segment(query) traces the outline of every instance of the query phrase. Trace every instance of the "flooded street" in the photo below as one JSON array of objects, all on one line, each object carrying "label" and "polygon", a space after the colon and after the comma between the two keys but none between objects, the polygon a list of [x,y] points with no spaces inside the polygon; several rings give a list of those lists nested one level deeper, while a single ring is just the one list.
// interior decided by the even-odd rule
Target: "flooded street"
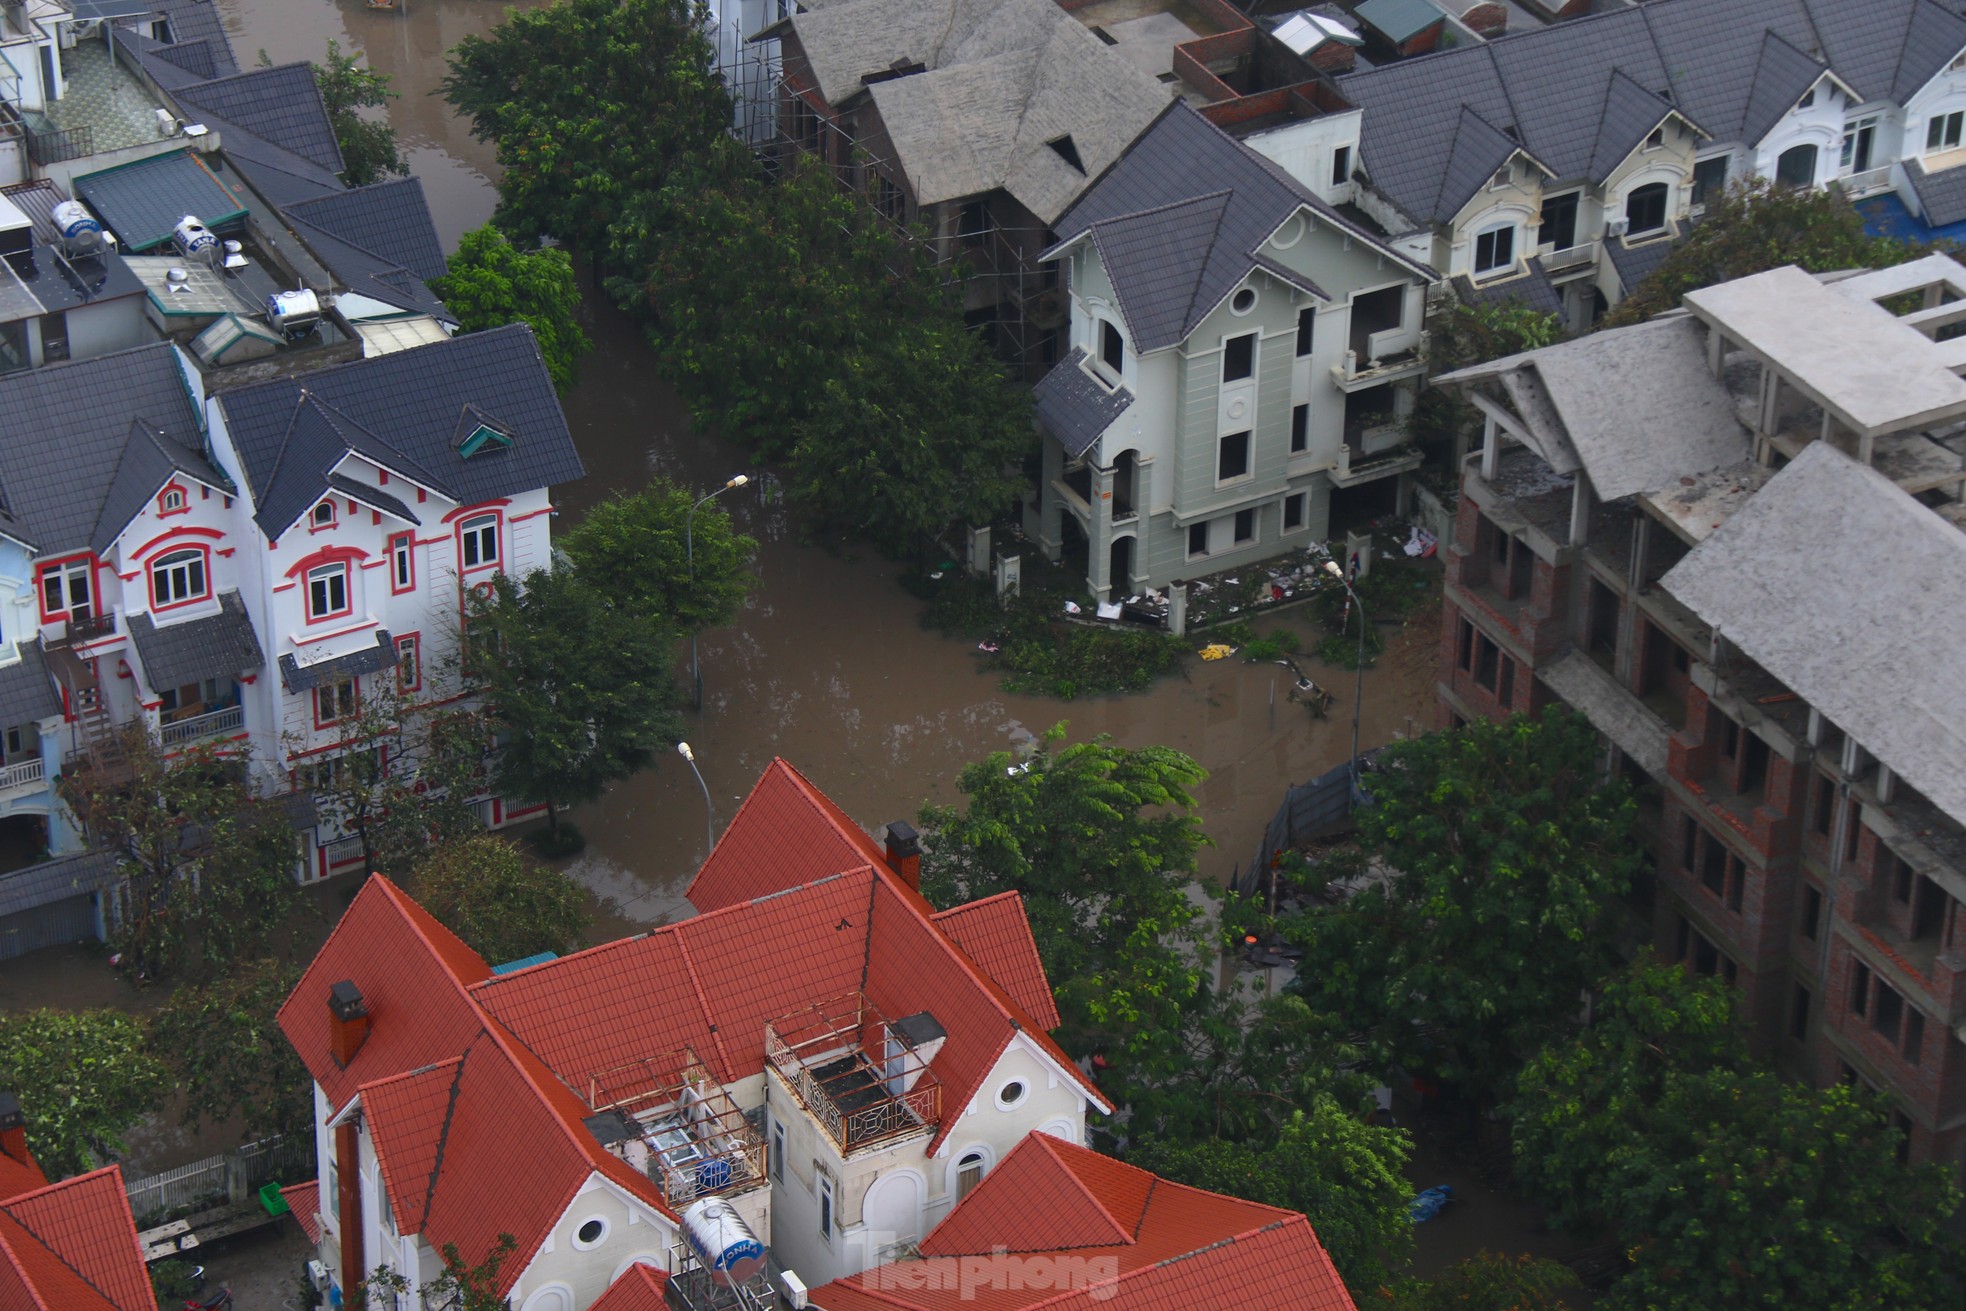
[{"label": "flooded street", "polygon": [[[964,764],[1068,719],[1073,739],[1105,732],[1124,745],[1167,744],[1197,757],[1212,773],[1201,794],[1205,824],[1217,847],[1204,854],[1204,875],[1220,879],[1248,860],[1285,787],[1342,761],[1349,746],[1350,675],[1331,670],[1319,678],[1344,694],[1331,719],[1317,723],[1283,699],[1289,676],[1279,666],[1191,662],[1187,677],[1166,680],[1147,694],[1070,703],[1004,694],[969,646],[920,629],[920,605],[895,583],[900,567],[864,550],[840,555],[801,542],[762,478],[720,501],[761,545],[758,588],[735,625],[701,636],[706,706],[687,726],[722,827],[773,755],[788,758],[868,828],[913,815],[923,802],[955,800],[954,778]],[[360,48],[402,95],[387,110],[417,176],[422,177],[445,246],[491,215],[493,151],[471,137],[438,95],[446,51],[467,35],[489,31],[506,8],[489,0],[411,0],[408,16],[368,10],[364,0],[218,0],[243,63],[263,47],[274,61],[319,58],[329,37]],[[706,490],[751,467],[741,449],[692,430],[682,405],[657,377],[638,333],[589,289],[587,329],[597,344],[565,409],[590,477],[557,491],[563,515],[576,516],[613,491],[637,488],[654,472]],[[672,755],[573,815],[590,846],[569,868],[600,897],[620,904],[617,928],[627,931],[676,914],[682,887],[705,854],[703,798],[686,766]],[[1430,724],[1434,628],[1427,622],[1366,676],[1363,744],[1382,743],[1411,716]]]}]

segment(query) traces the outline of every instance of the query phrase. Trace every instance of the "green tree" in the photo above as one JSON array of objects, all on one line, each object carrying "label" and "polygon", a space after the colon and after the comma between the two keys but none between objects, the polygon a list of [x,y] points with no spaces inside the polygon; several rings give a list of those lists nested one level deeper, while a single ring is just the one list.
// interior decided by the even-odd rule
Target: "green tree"
[{"label": "green tree", "polygon": [[467,333],[521,321],[531,327],[556,389],[564,396],[576,383],[580,360],[592,347],[580,324],[581,298],[570,255],[563,249],[551,247],[518,248],[493,226],[488,225],[463,234],[458,250],[447,260],[448,273],[431,284]]},{"label": "green tree", "polygon": [[277,1025],[276,1013],[299,981],[299,968],[270,958],[241,962],[232,973],[207,984],[180,986],[149,1023],[149,1050],[170,1072],[173,1082],[186,1095],[182,1123],[191,1128],[238,1119],[251,1135],[311,1133],[314,1111],[309,1073]]},{"label": "green tree", "polygon": [[398,149],[396,134],[385,119],[363,115],[363,109],[381,109],[398,94],[390,89],[390,78],[360,65],[360,53],[344,55],[335,39],[327,40],[327,62],[312,66],[344,164],[342,177],[351,186],[364,186],[390,175],[407,176],[410,168]]},{"label": "green tree", "polygon": [[1600,328],[1629,325],[1676,307],[1686,292],[1792,263],[1810,272],[1894,265],[1926,253],[1922,246],[1865,233],[1863,215],[1836,189],[1788,188],[1762,179],[1734,185],[1708,203],[1705,215],[1644,280],[1599,323]]},{"label": "green tree", "polygon": [[[1427,346],[1429,372],[1434,375],[1553,344],[1563,336],[1563,323],[1556,315],[1539,312],[1514,298],[1497,303],[1456,303],[1430,316]],[[1479,413],[1472,404],[1446,388],[1427,387],[1419,394],[1410,423],[1416,437],[1442,465],[1451,459],[1453,441],[1478,423]]]},{"label": "green tree", "polygon": [[123,1152],[123,1134],[145,1115],[157,1109],[169,1082],[168,1072],[147,1049],[142,1024],[127,1013],[109,1009],[75,1012],[44,1009],[0,1016],[0,1086],[16,1094],[25,1117],[28,1147],[51,1182],[100,1166]]},{"label": "green tree", "polygon": [[1412,1189],[1402,1172],[1412,1146],[1406,1130],[1369,1124],[1340,1106],[1335,1098],[1320,1093],[1282,1123],[1274,1137],[1261,1141],[1205,1140],[1172,1146],[1151,1142],[1128,1154],[1132,1162],[1174,1181],[1304,1213],[1355,1298],[1381,1285],[1392,1272],[1403,1269],[1412,1246],[1412,1227],[1406,1205]]},{"label": "green tree", "polygon": [[1362,1311],[1565,1311],[1569,1304],[1561,1293],[1579,1287],[1580,1281],[1570,1269],[1555,1261],[1534,1258],[1526,1254],[1511,1256],[1483,1251],[1460,1262],[1432,1280],[1405,1279],[1358,1300]]},{"label": "green tree", "polygon": [[130,725],[117,736],[119,760],[85,765],[62,775],[58,791],[94,845],[118,852],[122,882],[117,891],[113,946],[124,956],[124,967],[137,981],[209,977],[227,970],[235,960],[260,955],[267,938],[297,904],[297,839],[280,803],[255,796],[243,760],[206,743],[169,757],[141,725]]},{"label": "green tree", "polygon": [[551,831],[557,840],[561,807],[598,797],[607,783],[649,764],[657,747],[679,740],[678,693],[670,676],[675,630],[660,619],[622,605],[581,582],[571,568],[528,575],[522,585],[500,574],[485,591],[468,596],[465,676],[482,692],[500,738],[493,765],[495,783],[503,795],[546,803]]},{"label": "green tree", "polygon": [[443,91],[450,104],[471,122],[474,135],[495,145],[500,168],[498,226],[525,244],[550,235],[596,259],[606,253],[626,205],[667,206],[690,190],[681,183],[698,175],[708,160],[725,158],[733,105],[715,69],[715,51],[705,32],[708,8],[697,0],[565,0],[528,11],[508,11],[503,23],[487,36],[467,36],[451,53]]},{"label": "green tree", "polygon": [[412,897],[488,961],[496,964],[546,952],[564,953],[580,949],[590,920],[586,895],[580,886],[563,873],[527,859],[513,843],[488,833],[438,847],[418,868],[408,887]]},{"label": "green tree", "polygon": [[752,569],[758,543],[737,531],[724,504],[712,501],[689,515],[699,495],[660,476],[636,493],[619,493],[596,506],[573,528],[555,539],[581,581],[624,606],[690,633],[729,622],[757,581]]},{"label": "green tree", "polygon": [[927,806],[921,812],[924,894],[944,907],[1012,890],[1022,893],[1041,959],[1065,1006],[1098,1030],[1126,1032],[1148,1031],[1194,991],[1201,972],[1194,950],[1201,908],[1188,894],[1203,835],[1192,791],[1207,775],[1193,759],[1169,747],[1122,748],[1103,737],[1053,750],[1066,734],[1062,722],[1045,733],[1028,761],[1019,764],[1005,751],[965,767],[956,784],[969,801],[966,808]]},{"label": "green tree", "polygon": [[1306,951],[1293,986],[1320,1012],[1341,1016],[1369,1038],[1381,1061],[1434,1072],[1480,1099],[1495,1099],[1523,1060],[1574,1022],[1584,993],[1605,975],[1615,958],[1605,921],[1637,869],[1642,849],[1633,832],[1635,808],[1628,786],[1604,778],[1595,730],[1582,717],[1558,708],[1536,718],[1485,721],[1392,744],[1366,783],[1373,800],[1357,812],[1359,856],[1384,874],[1346,901],[1307,912],[1285,930]]}]

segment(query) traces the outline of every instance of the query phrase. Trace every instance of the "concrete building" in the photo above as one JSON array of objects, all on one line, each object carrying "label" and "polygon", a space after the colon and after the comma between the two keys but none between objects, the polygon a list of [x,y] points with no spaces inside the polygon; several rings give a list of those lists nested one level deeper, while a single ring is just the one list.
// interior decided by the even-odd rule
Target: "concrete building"
[{"label": "concrete building", "polygon": [[1421,460],[1403,428],[1423,371],[1421,314],[1433,271],[1390,247],[1187,107],[1171,107],[1056,224],[1061,241],[1045,254],[1068,270],[1071,352],[1037,385],[1037,415],[1045,432],[1043,477],[1025,529],[1052,556],[1085,551],[1087,586],[1103,600],[1263,558],[1325,537],[1334,496],[1375,497],[1391,508],[1402,475]]},{"label": "concrete building", "polygon": [[1688,294],[1683,311],[1446,375],[1486,416],[1482,450],[1468,458],[1446,581],[1439,692],[1442,723],[1569,704],[1603,733],[1611,766],[1640,785],[1642,820],[1656,873],[1639,892],[1661,952],[1733,983],[1765,1053],[1806,1079],[1857,1079],[1888,1094],[1912,1159],[1960,1163],[1966,1149],[1966,689],[1955,654],[1963,639],[1957,602],[1966,589],[1966,341],[1951,334],[1966,312],[1966,269],[1936,255],[1897,268],[1817,279],[1789,266]]}]

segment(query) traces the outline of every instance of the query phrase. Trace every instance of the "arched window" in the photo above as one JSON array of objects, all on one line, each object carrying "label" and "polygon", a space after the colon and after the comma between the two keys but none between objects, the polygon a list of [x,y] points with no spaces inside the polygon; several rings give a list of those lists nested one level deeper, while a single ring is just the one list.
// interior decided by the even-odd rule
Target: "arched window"
[{"label": "arched window", "polygon": [[967,1197],[980,1183],[986,1171],[988,1163],[987,1155],[982,1149],[974,1149],[964,1153],[957,1161],[955,1175],[956,1181],[955,1190],[957,1202]]},{"label": "arched window", "polygon": [[179,488],[173,487],[164,491],[160,498],[160,513],[173,513],[185,509],[185,493]]},{"label": "arched window", "polygon": [[151,577],[153,605],[159,607],[178,605],[205,598],[209,593],[205,553],[194,548],[166,553],[151,564]]},{"label": "arched window", "polygon": [[311,516],[312,525],[316,527],[331,526],[335,521],[335,510],[331,500],[326,500],[316,505],[313,509]]},{"label": "arched window", "polygon": [[1778,157],[1775,179],[1778,185],[1795,188],[1805,188],[1814,186],[1817,172],[1818,148],[1812,144],[1793,146]]},{"label": "arched window", "polygon": [[1627,197],[1625,211],[1628,235],[1640,235],[1661,231],[1665,228],[1669,188],[1665,183],[1652,183],[1634,189]]}]

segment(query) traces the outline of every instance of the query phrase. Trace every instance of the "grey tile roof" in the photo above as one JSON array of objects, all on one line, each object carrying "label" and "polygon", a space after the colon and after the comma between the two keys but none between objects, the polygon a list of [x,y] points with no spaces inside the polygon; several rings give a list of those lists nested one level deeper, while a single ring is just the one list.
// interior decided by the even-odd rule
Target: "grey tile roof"
[{"label": "grey tile roof", "polygon": [[404,268],[426,281],[445,275],[446,262],[420,180],[407,178],[380,182],[287,205],[286,212],[350,244]]},{"label": "grey tile roof", "polygon": [[1550,282],[1540,259],[1533,257],[1526,262],[1526,271],[1523,275],[1494,283],[1476,284],[1466,275],[1456,275],[1452,282],[1462,301],[1472,304],[1505,304],[1513,300],[1538,313],[1561,315],[1563,311],[1562,298]]},{"label": "grey tile roof", "polygon": [[35,909],[73,896],[105,890],[117,880],[118,858],[113,851],[86,852],[42,862],[0,875],[0,916],[8,916]]},{"label": "grey tile roof", "polygon": [[1966,592],[1966,535],[1875,471],[1820,441],[1812,443],[1665,575],[1661,583],[1667,591],[1958,822],[1966,820],[1966,688],[1957,653],[1966,649],[1966,611],[1957,602]]},{"label": "grey tile roof", "polygon": [[1593,182],[1602,182],[1674,111],[1674,107],[1659,95],[1641,86],[1618,68],[1609,78],[1596,138],[1592,148],[1588,175]]},{"label": "grey tile roof", "polygon": [[1516,141],[1474,109],[1464,105],[1455,119],[1442,167],[1437,172],[1440,189],[1428,212],[1451,215],[1459,211],[1500,169],[1521,147]]},{"label": "grey tile roof", "polygon": [[211,228],[243,217],[247,211],[241,199],[192,152],[178,151],[74,178],[75,191],[131,252],[142,252],[169,240],[177,223],[185,214],[195,215]]},{"label": "grey tile roof", "polygon": [[[467,504],[572,481],[585,475],[535,339],[525,325],[511,325],[408,350],[227,391],[218,398],[255,499],[262,528],[275,536],[328,488],[325,479],[342,452],[356,451]],[[470,403],[500,416],[512,426],[513,446],[462,459],[450,444],[460,411]],[[299,506],[277,529],[267,525],[287,513],[289,506]]]},{"label": "grey tile roof", "polygon": [[[171,43],[179,47],[195,44],[205,46],[205,56],[214,64],[214,72],[202,75],[208,77],[230,75],[240,71],[224,26],[223,17],[215,0],[148,0],[146,7],[150,13],[167,19]],[[172,47],[163,43],[152,43],[160,45],[167,51]]]},{"label": "grey tile roof", "polygon": [[1131,406],[1135,397],[1123,386],[1110,391],[1089,376],[1084,367],[1088,358],[1084,350],[1075,348],[1033,387],[1036,418],[1073,458],[1081,457],[1096,444],[1101,434]]},{"label": "grey tile roof", "polygon": [[374,487],[337,473],[329,475],[326,481],[329,487],[343,495],[411,525],[421,525],[421,519],[400,499]]},{"label": "grey tile roof", "polygon": [[1921,161],[1914,158],[1906,161],[1905,169],[1924,213],[1924,222],[1934,227],[1943,227],[1966,219],[1966,167],[1956,167],[1934,173],[1926,171]]},{"label": "grey tile roof", "polygon": [[98,556],[105,555],[127,526],[175,474],[183,474],[223,494],[235,490],[230,479],[208,461],[201,451],[190,449],[139,416],[131,420],[118,467],[105,492],[89,546]]},{"label": "grey tile roof", "polygon": [[1184,104],[1176,101],[1056,224],[1061,244],[1090,233],[1104,263],[1136,350],[1154,350],[1180,342],[1260,261],[1256,252],[1264,240],[1291,214],[1308,207],[1325,223],[1384,253],[1390,264],[1423,270],[1320,201],[1267,160],[1244,147]]},{"label": "grey tile roof", "polygon": [[1718,141],[1755,141],[1802,92],[1824,62],[1867,99],[1902,99],[1937,73],[1966,45],[1966,19],[1931,0],[1653,0],[1353,74],[1339,80],[1345,96],[1363,109],[1361,163],[1375,188],[1422,223],[1448,221],[1442,142],[1454,140],[1464,107],[1516,139],[1564,180],[1585,177],[1600,166],[1608,87],[1615,72],[1677,109]]},{"label": "grey tile roof", "polygon": [[358,677],[394,667],[400,658],[389,630],[378,630],[373,645],[366,645],[353,652],[304,666],[300,665],[292,654],[283,654],[277,659],[283,685],[291,692],[307,691],[321,684]]},{"label": "grey tile roof", "polygon": [[58,237],[51,215],[52,206],[66,198],[46,179],[0,188],[1,192],[31,220],[34,248],[27,255],[7,257],[0,279],[9,286],[8,304],[21,316],[59,312],[94,303],[143,294],[143,285],[117,253],[103,249],[88,258],[75,260],[67,271],[48,248]]},{"label": "grey tile roof", "polygon": [[203,446],[199,412],[192,401],[176,349],[166,342],[90,359],[0,376],[0,504],[18,527],[10,530],[44,554],[90,549],[129,442],[132,422],[139,419],[178,449]]},{"label": "grey tile roof", "polygon": [[344,166],[311,65],[298,62],[253,70],[174,90],[173,97],[240,127],[274,145],[293,152],[332,172],[340,173]]},{"label": "grey tile roof", "polygon": [[290,226],[346,289],[414,313],[425,313],[455,324],[455,318],[423,280],[399,264],[350,243],[298,217],[290,209],[284,212]]},{"label": "grey tile roof", "polygon": [[1355,8],[1356,17],[1392,42],[1401,43],[1444,20],[1444,12],[1428,0],[1365,0]]},{"label": "grey tile roof", "polygon": [[1666,259],[1675,246],[1671,240],[1658,240],[1630,247],[1616,239],[1608,239],[1602,244],[1618,274],[1624,293],[1629,294]]},{"label": "grey tile roof", "polygon": [[22,725],[62,713],[63,706],[53,680],[45,665],[39,637],[32,641],[17,644],[19,661],[0,669],[0,724],[7,726]]},{"label": "grey tile roof", "polygon": [[210,678],[229,678],[259,670],[265,663],[263,652],[237,591],[222,593],[220,614],[158,626],[148,614],[139,613],[126,616],[131,641],[135,644],[147,685],[155,692],[175,688]]}]

